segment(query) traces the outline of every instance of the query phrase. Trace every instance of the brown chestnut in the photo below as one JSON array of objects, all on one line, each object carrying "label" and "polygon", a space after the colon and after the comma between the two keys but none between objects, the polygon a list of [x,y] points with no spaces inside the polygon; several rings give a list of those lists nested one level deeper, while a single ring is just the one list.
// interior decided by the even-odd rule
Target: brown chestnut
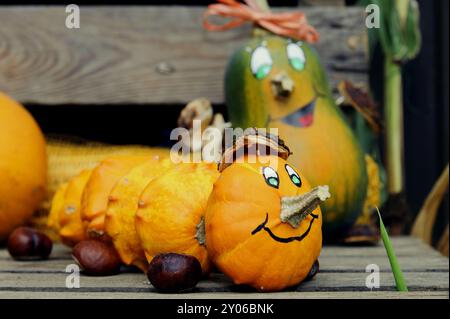
[{"label": "brown chestnut", "polygon": [[44,234],[39,232],[33,228],[27,227],[19,227],[13,231],[10,235],[8,239],[7,247],[10,254],[14,259],[19,260],[40,260],[48,258],[52,250],[53,244],[50,238]]},{"label": "brown chestnut", "polygon": [[164,254],[160,254],[154,257],[149,265],[147,276],[152,285],[161,292],[177,292],[195,287],[201,278],[202,276],[202,270],[200,262],[195,257],[188,255],[172,253],[168,253]]},{"label": "brown chestnut", "polygon": [[82,241],[75,245],[72,252],[72,256],[85,274],[95,276],[105,276],[117,274],[120,271],[121,261],[115,249],[111,245],[101,241],[92,239]]}]

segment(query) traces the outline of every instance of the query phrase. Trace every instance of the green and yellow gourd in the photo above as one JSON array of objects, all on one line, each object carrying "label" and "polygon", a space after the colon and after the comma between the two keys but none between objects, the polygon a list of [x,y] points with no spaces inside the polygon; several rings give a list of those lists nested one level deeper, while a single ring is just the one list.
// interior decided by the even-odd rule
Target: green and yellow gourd
[{"label": "green and yellow gourd", "polygon": [[362,211],[368,183],[365,156],[344,116],[333,100],[325,72],[314,49],[306,43],[277,36],[256,28],[254,37],[246,44],[235,52],[229,61],[226,71],[225,82],[225,97],[228,111],[233,127],[258,127],[277,128],[279,136],[289,144],[292,152],[291,161],[295,166],[300,168],[313,185],[329,185],[333,196],[324,205],[324,238],[331,241],[343,235],[346,229],[351,226]]}]

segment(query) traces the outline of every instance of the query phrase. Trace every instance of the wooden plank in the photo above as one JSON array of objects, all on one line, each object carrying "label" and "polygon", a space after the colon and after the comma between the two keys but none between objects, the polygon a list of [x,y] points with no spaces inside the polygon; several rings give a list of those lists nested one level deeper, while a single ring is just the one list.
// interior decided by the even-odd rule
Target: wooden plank
[{"label": "wooden plank", "polygon": [[[360,256],[369,257],[383,257],[387,255],[384,247],[380,241],[376,246],[359,247],[349,246],[327,246],[322,249],[321,257],[335,256],[344,257]],[[440,253],[424,243],[420,239],[414,238],[408,238],[409,240],[405,242],[402,237],[398,238],[393,238],[393,244],[397,257],[414,257],[418,255],[434,257],[440,256]]]},{"label": "wooden plank", "polygon": [[[397,255],[411,256],[424,255],[441,256],[438,252],[430,246],[426,244],[421,240],[417,238],[408,236],[400,236],[398,237],[391,237],[392,243]],[[339,256],[343,257],[350,256],[385,256],[385,250],[381,242],[374,246],[324,246],[322,249],[321,257],[330,256]],[[60,244],[54,244],[51,257],[59,259],[71,259],[71,248]],[[0,260],[5,258],[10,259],[9,252],[5,249],[0,249]]]},{"label": "wooden plank", "polygon": [[[25,274],[9,273],[0,273],[0,290],[7,291],[13,290],[67,292],[71,289],[65,287],[67,274],[57,273],[53,274],[43,273],[29,273]],[[80,291],[91,292],[105,291],[126,292],[156,292],[155,288],[151,286],[144,274],[123,274],[115,276],[103,277],[80,276]],[[340,274],[330,273],[320,273],[312,280],[301,284],[294,290],[299,291],[367,291],[366,282],[367,273],[344,273]],[[422,291],[435,290],[448,291],[449,285],[449,272],[439,273],[405,272],[405,278],[409,291]],[[201,281],[196,288],[196,292],[225,292],[229,291],[248,292],[248,288],[236,286],[226,277],[221,274],[212,274],[208,280]],[[380,288],[375,290],[384,291],[395,290],[395,282],[392,273],[382,273],[380,277]]]},{"label": "wooden plank", "polygon": [[[204,7],[81,7],[81,29],[66,29],[65,24],[66,14],[63,6],[51,7],[0,7],[0,88],[22,102],[37,104],[108,104],[127,103],[183,104],[192,99],[203,96],[217,103],[223,103],[223,76],[226,62],[233,51],[248,39],[250,32],[249,26],[221,33],[211,33],[202,29],[201,20]],[[358,83],[367,83],[367,64],[364,46],[349,45],[348,38],[361,38],[365,32],[363,11],[359,8],[331,7],[305,7],[304,11],[310,22],[322,33],[317,49],[326,67],[333,86],[340,80],[345,78]],[[166,65],[174,72],[161,72]]]},{"label": "wooden plank", "polygon": [[[188,294],[169,295],[169,298],[292,298],[384,298],[448,298],[449,282],[449,267],[448,260],[419,240],[408,237],[393,238],[393,244],[399,256],[399,262],[403,270],[410,293],[402,294],[395,292],[395,283],[382,245],[374,247],[324,247],[320,262],[321,271],[314,279],[286,292],[270,294],[258,294],[247,288],[234,285],[224,274],[214,273],[208,279],[201,281],[193,292]],[[70,257],[70,249],[56,244],[51,259],[47,261],[21,262],[13,261],[5,250],[0,250],[0,298],[32,298],[36,296],[52,298],[129,298],[166,298],[168,295],[158,293],[150,284],[145,275],[139,272],[129,273],[106,277],[93,277],[82,275],[80,279],[81,289],[68,289],[65,285],[67,274],[64,267],[73,262]],[[380,288],[370,292],[365,283],[367,275],[364,268],[371,263],[376,263],[380,268]]]},{"label": "wooden plank", "polygon": [[[348,272],[364,272],[368,264],[377,264],[382,272],[390,272],[390,264],[386,257],[377,257],[369,258],[358,256],[348,257],[329,257],[319,258],[321,272],[333,272],[337,273]],[[52,259],[48,261],[32,261],[26,262],[14,261],[8,258],[0,260],[0,273],[23,272],[47,272],[51,273],[60,272],[64,272],[67,265],[74,262],[70,259]],[[440,257],[425,258],[409,257],[399,257],[398,260],[404,272],[448,272],[449,266],[448,259]]]},{"label": "wooden plank", "polygon": [[[377,264],[382,272],[390,272],[390,265],[385,252],[384,248],[381,244],[374,247],[357,247],[325,246],[319,259],[321,271],[338,273],[349,272],[364,272],[368,264]],[[392,239],[400,265],[405,272],[448,272],[449,266],[449,259],[442,256],[436,251],[422,242],[418,239],[409,237],[397,237]],[[55,245],[50,261],[30,261],[24,262],[12,260],[6,250],[0,250],[0,273],[23,272],[45,272],[49,273],[64,272],[66,266],[73,262],[71,256],[69,248],[61,245]]]},{"label": "wooden plank", "polygon": [[[370,264],[374,264],[378,265],[381,271],[389,272],[391,268],[387,257],[373,258],[366,258],[359,256],[353,256],[355,257],[331,258],[318,259],[322,270],[338,272],[344,272],[348,271],[357,272],[365,271],[366,267]],[[448,273],[449,265],[448,261],[439,257],[430,258],[406,257],[398,257],[398,261],[401,267],[404,272],[419,271],[424,271],[428,272],[437,271],[447,271]]]},{"label": "wooden plank", "polygon": [[104,292],[81,292],[74,290],[64,294],[51,292],[10,291],[0,291],[0,299],[21,299],[25,298],[40,299],[70,299],[74,298],[81,299],[245,299],[342,299],[448,299],[449,295],[448,291],[404,292],[385,291],[381,292],[377,291],[357,292],[288,292],[266,293],[234,293],[230,292],[220,293],[195,293],[173,294],[164,294],[148,292],[136,293]]},{"label": "wooden plank", "polygon": [[[71,249],[68,247],[58,243],[53,245],[51,255],[51,259],[70,259],[71,257]],[[10,260],[11,260],[11,258],[7,249],[0,249],[0,261],[5,259]],[[2,266],[1,262],[0,262],[0,266]]]}]

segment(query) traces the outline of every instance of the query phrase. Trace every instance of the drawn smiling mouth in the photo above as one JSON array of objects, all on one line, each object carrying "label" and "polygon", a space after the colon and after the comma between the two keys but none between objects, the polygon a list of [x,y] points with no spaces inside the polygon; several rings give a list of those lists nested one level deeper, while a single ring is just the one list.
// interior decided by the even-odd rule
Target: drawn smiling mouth
[{"label": "drawn smiling mouth", "polygon": [[288,243],[294,241],[302,241],[309,233],[312,227],[314,221],[319,218],[319,216],[311,213],[310,215],[312,218],[310,221],[308,228],[304,233],[298,236],[284,238],[276,235],[272,232],[270,228],[266,227],[266,225],[268,221],[268,213],[266,213],[266,217],[263,223],[262,223],[254,229],[250,234],[254,235],[262,230],[266,231],[270,236],[273,239],[279,242],[286,243]]},{"label": "drawn smiling mouth", "polygon": [[316,102],[316,98],[315,98],[306,105],[302,107],[280,119],[284,123],[292,126],[299,127],[307,127],[313,124],[314,118],[314,113]]}]

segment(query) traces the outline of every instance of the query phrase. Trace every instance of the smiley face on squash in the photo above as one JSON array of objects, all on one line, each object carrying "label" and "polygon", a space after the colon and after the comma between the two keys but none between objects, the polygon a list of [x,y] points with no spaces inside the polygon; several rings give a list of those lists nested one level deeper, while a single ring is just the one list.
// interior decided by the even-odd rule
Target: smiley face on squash
[{"label": "smiley face on squash", "polygon": [[329,197],[328,189],[325,185],[313,189],[301,173],[284,159],[275,155],[265,155],[251,158],[244,154],[239,160],[224,168],[215,184],[209,200],[205,218],[206,226],[206,245],[211,258],[218,268],[231,278],[237,284],[248,284],[261,291],[277,291],[299,283],[305,279],[320,254],[322,243],[322,216],[319,203]]},{"label": "smiley face on squash", "polygon": [[[269,221],[269,214],[267,211],[264,221],[252,231],[252,235],[254,235],[261,231],[265,231],[274,240],[283,243],[289,243],[293,241],[301,241],[306,238],[309,234],[315,221],[319,219],[320,212],[320,208],[316,208],[310,212],[306,211],[301,215],[298,216],[298,221],[292,221],[292,225],[294,229],[298,227],[300,219],[307,219],[308,223],[303,224],[308,226],[305,230],[288,237],[279,236],[268,227]],[[292,192],[289,190],[285,190],[285,192],[280,191],[280,195],[282,196],[281,202],[282,203],[280,216],[275,216],[275,219],[280,218],[281,221],[289,221],[289,217],[294,217],[294,215],[299,208],[296,204],[292,207],[288,207],[290,202],[294,203],[299,197],[294,196],[290,198],[284,195]],[[280,175],[277,170],[270,166],[260,166],[261,174],[267,185],[276,189],[279,189],[280,185]],[[284,164],[285,172],[281,172],[283,182],[289,185],[289,183],[286,179],[286,174],[290,178],[290,182],[300,189],[302,186],[302,179],[298,173],[287,163],[281,163]],[[305,189],[311,189],[310,187],[305,185],[303,191],[297,190],[296,194],[299,195],[305,191]],[[280,233],[289,234],[290,229],[286,230]],[[306,197],[301,197],[306,201]]]}]

